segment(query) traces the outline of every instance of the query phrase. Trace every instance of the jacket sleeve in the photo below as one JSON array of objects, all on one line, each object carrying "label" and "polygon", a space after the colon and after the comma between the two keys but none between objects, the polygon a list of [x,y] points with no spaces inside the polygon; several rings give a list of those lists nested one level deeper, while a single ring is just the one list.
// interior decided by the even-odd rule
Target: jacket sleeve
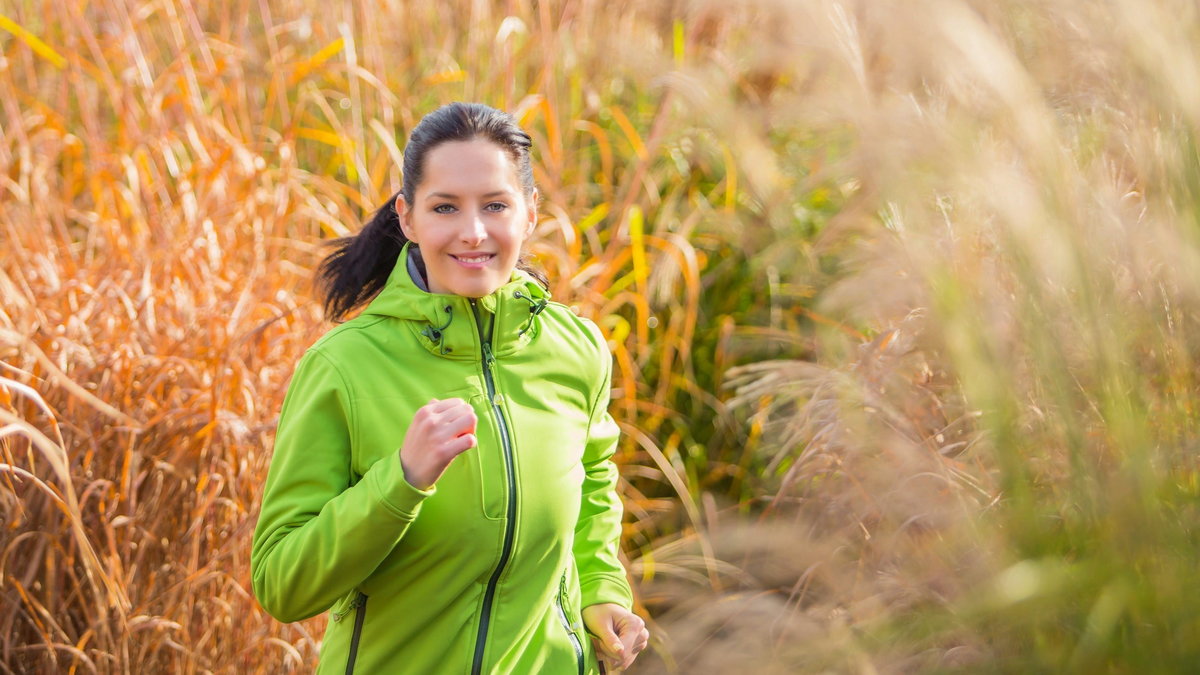
[{"label": "jacket sleeve", "polygon": [[588,434],[583,459],[585,473],[580,514],[575,530],[573,552],[579,572],[582,607],[602,603],[616,603],[628,609],[632,608],[632,593],[624,570],[618,558],[623,509],[616,487],[619,472],[611,459],[617,445],[619,429],[608,411],[610,398],[612,357],[598,331],[593,324],[591,329],[599,344],[603,366],[599,390],[592,404]]},{"label": "jacket sleeve", "polygon": [[325,611],[369,576],[391,551],[417,515],[422,501],[435,490],[419,491],[405,481],[398,451],[373,464],[352,486],[351,449],[355,441],[352,394],[338,369],[318,349],[310,349],[298,364],[281,411],[274,450],[262,498],[260,514],[253,537],[251,557],[252,586],[256,597],[267,612],[282,622],[298,621]]}]

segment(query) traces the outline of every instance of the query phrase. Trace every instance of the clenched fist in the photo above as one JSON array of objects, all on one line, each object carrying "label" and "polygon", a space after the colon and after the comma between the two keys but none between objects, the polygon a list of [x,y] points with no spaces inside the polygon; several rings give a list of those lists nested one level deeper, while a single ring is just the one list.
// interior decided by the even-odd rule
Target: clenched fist
[{"label": "clenched fist", "polygon": [[471,406],[460,397],[442,400],[434,399],[417,410],[407,431],[400,452],[400,456],[405,478],[415,488],[425,490],[438,480],[452,460],[463,452],[477,445],[476,430],[477,418]]},{"label": "clenched fist", "polygon": [[612,672],[624,670],[630,667],[639,653],[648,646],[649,634],[644,620],[618,604],[602,603],[585,607],[581,615],[588,631],[592,636],[597,657],[605,667],[601,672]]}]

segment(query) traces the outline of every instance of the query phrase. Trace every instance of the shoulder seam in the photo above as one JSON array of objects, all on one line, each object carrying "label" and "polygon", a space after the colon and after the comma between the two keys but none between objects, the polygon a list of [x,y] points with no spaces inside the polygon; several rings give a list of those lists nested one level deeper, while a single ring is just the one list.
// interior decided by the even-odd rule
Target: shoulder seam
[{"label": "shoulder seam", "polygon": [[358,317],[340,325],[335,327],[326,333],[311,346],[310,349],[318,349],[326,342],[344,332],[349,331],[362,330],[387,319],[388,317],[384,315],[374,315],[374,320],[366,321],[355,323]]},{"label": "shoulder seam", "polygon": [[321,349],[317,344],[308,349],[314,356],[318,356],[328,364],[336,374],[341,383],[341,388],[346,392],[350,426],[350,442],[351,452],[349,469],[353,474],[353,448],[358,447],[358,427],[356,417],[356,403],[357,397],[355,392],[336,361]]},{"label": "shoulder seam", "polygon": [[[562,311],[563,315],[582,327],[586,328],[587,323],[595,323],[594,321],[578,314],[572,310],[570,306],[564,304],[556,301],[550,301],[546,304]],[[589,328],[587,332],[591,332]]]},{"label": "shoulder seam", "polygon": [[603,333],[597,324],[589,319],[573,315],[578,319],[581,326],[591,337],[598,352],[601,364],[599,380],[596,385],[598,390],[592,403],[588,419],[594,419],[598,409],[605,398],[611,398],[611,384],[613,355],[609,349]]}]

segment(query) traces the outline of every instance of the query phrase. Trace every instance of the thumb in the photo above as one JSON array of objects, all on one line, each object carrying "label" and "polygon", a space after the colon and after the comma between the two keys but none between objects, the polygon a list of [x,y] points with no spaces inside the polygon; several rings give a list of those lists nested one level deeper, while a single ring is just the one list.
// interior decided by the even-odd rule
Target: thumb
[{"label": "thumb", "polygon": [[624,646],[611,620],[606,620],[602,623],[600,632],[597,636],[603,644],[606,650],[614,655],[619,656],[623,655],[624,651]]}]

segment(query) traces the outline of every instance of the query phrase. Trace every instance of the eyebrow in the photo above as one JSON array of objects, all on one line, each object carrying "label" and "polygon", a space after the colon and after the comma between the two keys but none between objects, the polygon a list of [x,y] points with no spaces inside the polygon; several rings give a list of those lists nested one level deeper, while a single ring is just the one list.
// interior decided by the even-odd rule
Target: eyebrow
[{"label": "eyebrow", "polygon": [[[441,192],[434,192],[427,195],[427,200],[432,199],[457,199],[460,197],[454,194]],[[487,193],[481,196],[486,199],[502,196],[507,196],[513,194],[510,190],[501,190]]]}]

